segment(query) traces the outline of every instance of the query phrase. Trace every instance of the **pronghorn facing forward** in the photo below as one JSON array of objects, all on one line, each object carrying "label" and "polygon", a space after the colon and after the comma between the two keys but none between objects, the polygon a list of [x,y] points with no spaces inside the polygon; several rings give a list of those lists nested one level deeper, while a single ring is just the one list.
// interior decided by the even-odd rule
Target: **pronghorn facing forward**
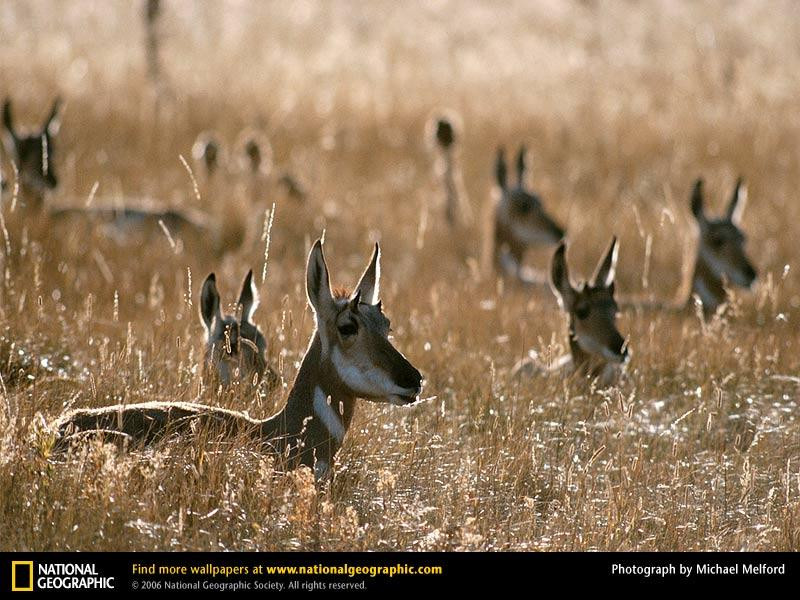
[{"label": "pronghorn facing forward", "polygon": [[239,315],[223,315],[219,293],[216,286],[216,278],[214,273],[209,274],[204,283],[201,292],[200,315],[206,331],[206,344],[204,366],[207,375],[215,375],[222,386],[227,387],[235,381],[257,383],[262,380],[266,381],[269,388],[273,388],[279,381],[279,376],[267,365],[266,356],[267,344],[266,339],[252,319],[259,302],[259,297],[253,281],[253,273],[251,269],[245,277],[237,304]]},{"label": "pronghorn facing forward", "polygon": [[6,134],[8,152],[17,167],[22,199],[32,210],[41,210],[44,205],[44,197],[47,192],[56,188],[58,181],[54,167],[55,146],[54,139],[58,132],[60,123],[59,119],[60,97],[54,100],[51,109],[40,128],[25,132],[19,132],[15,127],[13,120],[11,100],[7,97],[3,106],[3,124]]},{"label": "pronghorn facing forward", "polygon": [[500,193],[499,199],[495,204],[493,231],[490,239],[494,243],[491,252],[494,265],[509,275],[526,283],[537,282],[525,273],[523,267],[524,256],[527,249],[533,246],[545,244],[555,244],[563,239],[565,232],[546,212],[539,197],[525,187],[526,150],[523,145],[519,150],[516,161],[517,171],[517,180],[515,185],[509,185],[505,155],[503,148],[498,149],[495,170],[495,174]]},{"label": "pronghorn facing forward", "polygon": [[564,370],[569,373],[577,372],[597,380],[602,386],[614,384],[629,357],[627,343],[617,329],[616,320],[618,309],[614,294],[614,283],[619,244],[615,236],[607,251],[598,264],[590,283],[582,283],[576,288],[571,285],[566,260],[566,247],[563,241],[553,256],[551,268],[551,286],[562,308],[568,315],[570,353],[553,362],[552,367],[544,368],[533,355],[518,362],[512,370],[512,378],[539,370],[548,371]]},{"label": "pronghorn facing forward", "polygon": [[307,296],[316,318],[316,328],[284,408],[274,416],[264,420],[253,419],[244,414],[191,403],[158,402],[72,411],[54,423],[58,436],[56,449],[64,449],[75,436],[94,434],[107,439],[122,439],[141,446],[160,439],[171,433],[188,433],[199,428],[221,437],[245,436],[286,459],[289,469],[303,464],[313,469],[318,481],[332,474],[333,458],[341,446],[354,412],[356,398],[407,406],[417,401],[422,385],[422,374],[388,341],[389,321],[384,315],[379,301],[380,255],[378,245],[353,294],[333,293],[321,241],[317,240],[309,255],[306,277]]}]

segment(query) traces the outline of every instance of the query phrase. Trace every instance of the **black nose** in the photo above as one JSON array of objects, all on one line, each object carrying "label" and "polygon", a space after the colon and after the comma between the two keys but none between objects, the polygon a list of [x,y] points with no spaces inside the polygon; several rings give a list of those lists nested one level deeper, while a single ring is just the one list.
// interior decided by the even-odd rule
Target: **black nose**
[{"label": "black nose", "polygon": [[395,374],[395,382],[400,386],[404,388],[420,391],[423,377],[419,371],[408,362],[399,372]]}]

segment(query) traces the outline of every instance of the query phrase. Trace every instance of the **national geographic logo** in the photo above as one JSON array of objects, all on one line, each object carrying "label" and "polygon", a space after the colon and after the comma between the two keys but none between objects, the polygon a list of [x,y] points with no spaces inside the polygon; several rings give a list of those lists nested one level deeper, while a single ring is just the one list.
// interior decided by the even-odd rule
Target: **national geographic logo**
[{"label": "national geographic logo", "polygon": [[97,565],[92,563],[50,563],[27,561],[11,561],[11,591],[18,592],[41,590],[50,590],[115,589],[115,578],[101,575],[98,571]]},{"label": "national geographic logo", "polygon": [[11,590],[16,592],[33,591],[33,561],[12,561],[11,566],[12,570],[11,581]]}]

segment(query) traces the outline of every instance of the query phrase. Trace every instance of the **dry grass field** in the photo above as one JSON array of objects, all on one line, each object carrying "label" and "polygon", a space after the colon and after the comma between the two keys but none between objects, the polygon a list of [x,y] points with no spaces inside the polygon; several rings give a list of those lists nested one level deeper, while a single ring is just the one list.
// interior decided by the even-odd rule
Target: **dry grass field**
[{"label": "dry grass field", "polygon": [[[140,202],[145,198],[204,211],[224,230],[219,239],[170,241],[162,234],[126,242],[108,238],[100,228],[52,225],[47,219],[26,219],[5,192],[0,325],[0,550],[800,550],[800,281],[797,262],[800,215],[800,10],[794,2],[557,1],[465,2],[164,1],[161,35],[162,89],[157,96],[147,76],[141,3],[122,1],[5,0],[0,6],[0,96],[11,95],[19,123],[39,123],[57,93],[66,101],[54,154],[61,183],[47,201],[58,206],[93,203]],[[132,455],[97,443],[68,458],[51,456],[46,424],[70,408],[159,400],[196,400],[267,417],[283,404],[314,325],[305,297],[304,262],[312,242],[325,230],[328,261],[339,284],[353,285],[378,239],[383,247],[383,305],[392,322],[395,343],[426,376],[424,402],[405,408],[362,402],[340,453],[333,484],[317,492],[310,471],[277,473],[269,459],[248,448],[172,441]],[[531,148],[532,184],[567,231],[573,275],[586,276],[614,232],[621,240],[617,294],[668,299],[680,294],[698,235],[687,203],[694,178],[705,176],[709,209],[720,213],[739,173],[750,185],[743,227],[759,278],[753,292],[739,292],[723,314],[706,322],[691,314],[631,313],[618,322],[633,351],[627,376],[617,387],[601,390],[585,381],[543,376],[511,382],[509,369],[531,349],[552,357],[566,349],[566,322],[549,290],[530,289],[480,272],[482,239],[496,145],[513,149],[523,141]],[[201,384],[203,329],[198,315],[199,285],[215,270],[224,299],[231,299],[250,267],[256,271],[262,302],[255,318],[269,340],[269,358],[285,382],[275,393],[211,390]],[[440,109],[456,113],[461,127],[458,160],[476,222],[451,230],[447,225],[424,123]],[[274,180],[252,191],[233,163],[235,140],[249,126],[263,130],[273,145],[276,171],[289,170],[309,192],[304,202],[290,197]],[[190,157],[196,134],[211,129],[226,142],[231,166],[207,182]],[[531,253],[530,264],[544,269],[553,248]],[[275,208],[266,264],[264,230],[273,203]],[[200,200],[180,156],[194,166]],[[13,167],[4,153],[4,174],[13,185]]]}]

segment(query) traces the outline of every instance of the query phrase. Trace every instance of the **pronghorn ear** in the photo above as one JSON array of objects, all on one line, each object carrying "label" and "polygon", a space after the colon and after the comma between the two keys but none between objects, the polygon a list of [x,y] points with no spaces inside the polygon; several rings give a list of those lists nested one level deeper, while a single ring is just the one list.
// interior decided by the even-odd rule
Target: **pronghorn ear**
[{"label": "pronghorn ear", "polygon": [[259,297],[258,292],[253,282],[253,272],[251,268],[246,276],[243,283],[238,303],[242,307],[241,322],[252,322],[252,316],[259,304]]},{"label": "pronghorn ear", "polygon": [[379,297],[380,289],[380,256],[381,256],[379,244],[376,242],[371,260],[362,275],[351,298],[360,295],[365,303],[372,305],[377,304]]},{"label": "pronghorn ear", "polygon": [[522,188],[524,185],[524,179],[526,167],[526,160],[527,150],[524,144],[520,146],[517,156],[516,164],[517,168],[517,177],[518,187]]},{"label": "pronghorn ear", "polygon": [[61,97],[55,97],[51,110],[42,127],[42,134],[46,133],[51,136],[56,136],[60,128],[60,117],[59,112],[61,104]]},{"label": "pronghorn ear", "polygon": [[691,210],[696,219],[701,222],[705,220],[703,205],[704,201],[703,196],[703,178],[698,178],[694,185],[691,197]]},{"label": "pronghorn ear", "polygon": [[503,147],[498,147],[495,167],[495,172],[497,183],[501,189],[505,190],[507,186],[507,168],[505,158],[505,152]]},{"label": "pronghorn ear", "polygon": [[733,224],[738,226],[741,221],[742,216],[747,203],[747,187],[743,184],[743,180],[740,176],[736,182],[733,194],[730,201],[727,212],[727,217]]},{"label": "pronghorn ear", "polygon": [[609,247],[604,256],[598,264],[592,279],[592,285],[597,286],[602,285],[608,288],[613,285],[615,277],[619,245],[616,236],[614,236]]},{"label": "pronghorn ear", "polygon": [[200,306],[200,316],[208,332],[212,331],[212,325],[215,319],[221,322],[222,318],[220,306],[220,297],[216,285],[215,273],[210,273],[204,282],[201,293]]},{"label": "pronghorn ear", "polygon": [[322,242],[318,239],[314,244],[309,255],[306,276],[306,289],[309,302],[317,315],[324,318],[332,315],[335,311],[334,301],[332,295],[329,274],[322,247]]},{"label": "pronghorn ear", "polygon": [[2,118],[3,124],[8,133],[11,137],[14,142],[16,142],[18,138],[14,130],[11,103],[11,98],[6,98],[3,105],[3,113]]},{"label": "pronghorn ear", "polygon": [[566,260],[566,244],[562,241],[554,253],[551,264],[551,277],[550,284],[562,307],[566,310],[572,305],[575,296],[575,292],[570,282]]}]

